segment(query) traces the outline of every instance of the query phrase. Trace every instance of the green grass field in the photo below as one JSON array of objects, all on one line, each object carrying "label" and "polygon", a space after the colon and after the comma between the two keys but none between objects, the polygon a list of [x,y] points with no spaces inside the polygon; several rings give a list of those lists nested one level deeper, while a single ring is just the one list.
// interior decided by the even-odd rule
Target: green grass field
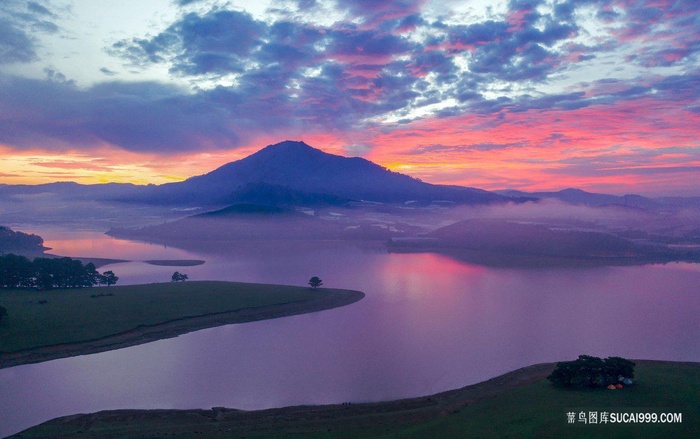
[{"label": "green grass field", "polygon": [[[700,438],[700,371],[697,365],[667,364],[639,364],[634,375],[639,378],[634,386],[618,390],[596,389],[586,390],[573,390],[557,388],[545,380],[510,391],[493,399],[483,401],[467,406],[448,416],[413,426],[401,427],[377,436],[392,438],[423,438],[428,437],[453,438]],[[577,421],[582,410],[588,418],[590,411],[614,413],[626,412],[682,413],[682,423],[630,424],[585,424]],[[567,412],[576,412],[576,423],[569,424],[567,418]],[[348,435],[318,436],[323,437],[365,437],[354,432]]]},{"label": "green grass field", "polygon": [[[255,412],[171,411],[116,411],[58,419],[27,430],[16,437],[29,438],[185,438],[196,437],[208,439],[233,437],[306,439],[395,438],[607,438],[658,438],[695,439],[700,437],[700,406],[697,401],[700,390],[700,376],[697,363],[640,361],[636,369],[636,383],[631,387],[620,390],[570,390],[553,387],[544,377],[555,365],[540,370],[528,384],[505,387],[495,395],[472,398],[477,394],[468,390],[498,384],[500,377],[457,391],[458,405],[450,395],[375,404],[354,404],[350,407],[334,406],[313,406]],[[681,423],[605,424],[568,423],[567,412],[575,412],[577,418],[582,410],[588,418],[590,412],[620,413],[624,412],[681,413]],[[524,368],[506,375],[513,377],[532,376],[531,368]]]},{"label": "green grass field", "polygon": [[191,281],[182,283],[167,283],[42,291],[12,290],[0,291],[0,305],[7,309],[8,314],[0,323],[0,352],[15,352],[33,348],[93,340],[128,331],[143,325],[154,325],[179,319],[249,308],[255,308],[292,302],[308,301],[333,291],[328,289],[314,291],[306,287],[207,281],[199,282]]}]

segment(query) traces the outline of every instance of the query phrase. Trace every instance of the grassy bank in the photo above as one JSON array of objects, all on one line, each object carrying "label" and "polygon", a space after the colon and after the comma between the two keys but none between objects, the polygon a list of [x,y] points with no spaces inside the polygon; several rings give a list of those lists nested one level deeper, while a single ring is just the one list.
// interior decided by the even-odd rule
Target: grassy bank
[{"label": "grassy bank", "polygon": [[364,294],[353,291],[324,289],[315,291],[305,287],[206,281],[192,282],[168,283],[43,291],[12,290],[0,291],[0,305],[7,309],[8,314],[0,323],[0,367],[44,360],[50,358],[94,352],[141,343],[161,338],[172,337],[192,330],[224,324],[257,320],[320,310],[351,303],[362,298]]},{"label": "grassy bank", "polygon": [[[24,438],[117,438],[176,437],[222,438],[235,437],[258,438],[272,437],[281,438],[504,438],[700,438],[700,407],[697,402],[700,386],[699,364],[652,361],[638,361],[635,386],[619,390],[567,390],[553,387],[545,378],[554,368],[554,364],[544,364],[527,367],[475,385],[427,397],[381,403],[296,407],[248,412],[220,408],[209,410],[123,410],[59,418],[28,430],[16,436]],[[682,422],[675,424],[568,424],[566,413],[571,411],[578,415],[581,411],[682,413]]]}]

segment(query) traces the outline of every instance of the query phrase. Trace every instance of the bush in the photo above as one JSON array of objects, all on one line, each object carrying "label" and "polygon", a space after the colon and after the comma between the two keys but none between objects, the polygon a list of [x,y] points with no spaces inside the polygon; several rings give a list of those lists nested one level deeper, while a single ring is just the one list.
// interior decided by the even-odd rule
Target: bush
[{"label": "bush", "polygon": [[577,360],[557,363],[555,370],[546,378],[556,385],[567,387],[587,388],[594,387],[605,387],[609,385],[618,383],[618,379],[621,375],[626,378],[633,378],[635,363],[620,357],[610,357],[603,360],[597,357],[585,355],[580,355]]}]

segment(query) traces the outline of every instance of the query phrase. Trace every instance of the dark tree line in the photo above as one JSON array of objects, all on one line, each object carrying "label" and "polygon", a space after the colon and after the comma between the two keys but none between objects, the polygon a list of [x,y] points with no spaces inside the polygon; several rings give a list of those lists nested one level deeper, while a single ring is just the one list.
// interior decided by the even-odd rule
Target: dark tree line
[{"label": "dark tree line", "polygon": [[96,285],[114,285],[119,279],[110,270],[100,274],[93,263],[84,264],[79,260],[74,260],[68,257],[58,258],[37,258],[30,260],[23,256],[10,254],[0,257],[0,288],[38,288],[42,289],[90,287]]}]

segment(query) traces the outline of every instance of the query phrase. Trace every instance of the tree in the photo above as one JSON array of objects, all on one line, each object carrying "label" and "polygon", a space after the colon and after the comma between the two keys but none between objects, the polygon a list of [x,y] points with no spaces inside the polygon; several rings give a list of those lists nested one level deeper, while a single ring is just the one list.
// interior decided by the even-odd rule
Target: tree
[{"label": "tree", "polygon": [[556,385],[567,387],[576,387],[580,388],[595,387],[605,387],[609,385],[618,383],[618,379],[621,375],[626,378],[633,378],[635,363],[620,357],[610,357],[603,360],[599,358],[586,355],[580,355],[577,360],[557,363],[555,370],[546,378]]},{"label": "tree", "polygon": [[105,285],[110,286],[116,284],[119,278],[111,271],[106,271],[100,275],[99,278],[99,284],[101,285]]},{"label": "tree", "polygon": [[0,322],[4,319],[7,314],[7,309],[2,306],[0,306]]},{"label": "tree", "polygon": [[188,280],[188,275],[183,273],[183,274],[180,273],[176,271],[173,274],[171,277],[171,281],[174,282],[184,282],[184,281]]},{"label": "tree", "polygon": [[91,287],[99,284],[102,278],[102,274],[97,271],[94,263],[90,262],[85,265],[82,271],[80,278],[80,286],[86,286]]},{"label": "tree", "polygon": [[316,289],[322,285],[323,285],[323,283],[321,279],[319,277],[315,276],[311,278],[308,283],[310,285],[312,289]]}]

